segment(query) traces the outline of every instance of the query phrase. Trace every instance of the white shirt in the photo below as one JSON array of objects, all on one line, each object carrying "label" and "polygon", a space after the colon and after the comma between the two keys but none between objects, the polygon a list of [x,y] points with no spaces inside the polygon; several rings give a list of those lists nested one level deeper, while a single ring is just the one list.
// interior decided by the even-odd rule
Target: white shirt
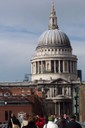
[{"label": "white shirt", "polygon": [[28,120],[23,120],[21,124],[21,128],[24,126],[26,126],[28,124]]},{"label": "white shirt", "polygon": [[58,128],[58,125],[51,121],[47,121],[49,122],[42,127],[44,128]]}]

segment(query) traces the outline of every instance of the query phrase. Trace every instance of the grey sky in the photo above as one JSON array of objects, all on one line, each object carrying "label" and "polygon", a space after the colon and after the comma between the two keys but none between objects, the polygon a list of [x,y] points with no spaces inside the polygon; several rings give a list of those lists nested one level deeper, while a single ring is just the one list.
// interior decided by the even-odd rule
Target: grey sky
[{"label": "grey sky", "polygon": [[[51,7],[51,0],[35,0],[37,1],[31,0],[0,0],[0,81],[23,81],[25,73],[30,74],[31,72],[31,68],[30,61],[33,54],[34,56],[36,45],[37,47],[37,41],[39,37],[44,31],[48,29],[49,15],[50,15]],[[85,75],[85,71],[84,67],[85,63],[84,57],[85,57],[85,16],[85,0],[54,0],[56,13],[57,15],[59,28],[67,34],[71,42],[73,49],[73,54],[77,55],[78,59],[78,68],[83,70],[83,80],[85,80],[84,75]]]}]

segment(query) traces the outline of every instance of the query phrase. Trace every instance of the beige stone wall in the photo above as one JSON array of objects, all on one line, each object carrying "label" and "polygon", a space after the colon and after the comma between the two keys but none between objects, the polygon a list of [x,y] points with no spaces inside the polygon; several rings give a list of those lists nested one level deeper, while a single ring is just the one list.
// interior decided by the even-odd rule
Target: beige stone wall
[{"label": "beige stone wall", "polygon": [[84,85],[80,85],[79,98],[79,107],[80,111],[79,109],[80,113],[79,116],[80,114],[80,121],[83,122],[85,121],[85,83]]}]

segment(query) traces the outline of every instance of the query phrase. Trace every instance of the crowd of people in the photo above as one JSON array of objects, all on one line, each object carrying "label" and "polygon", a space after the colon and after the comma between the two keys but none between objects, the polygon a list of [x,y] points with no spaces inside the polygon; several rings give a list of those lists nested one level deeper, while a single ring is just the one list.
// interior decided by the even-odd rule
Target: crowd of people
[{"label": "crowd of people", "polygon": [[82,128],[80,124],[76,121],[76,116],[74,114],[70,116],[65,115],[67,114],[56,116],[58,115],[53,115],[41,117],[38,115],[34,116],[36,115],[30,114],[31,115],[27,114],[26,114],[22,122],[18,121],[20,120],[16,118],[15,114],[12,113],[11,116],[10,120],[8,122],[8,127],[6,128]]}]

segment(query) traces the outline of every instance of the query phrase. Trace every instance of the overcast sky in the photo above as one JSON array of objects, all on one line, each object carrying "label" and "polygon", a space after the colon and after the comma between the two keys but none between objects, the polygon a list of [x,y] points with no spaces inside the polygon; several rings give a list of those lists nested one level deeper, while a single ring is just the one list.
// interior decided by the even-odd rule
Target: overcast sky
[{"label": "overcast sky", "polygon": [[[51,0],[0,0],[0,82],[3,81],[23,81],[25,74],[30,74],[31,72],[31,60],[33,54],[34,56],[36,45],[37,47],[37,41],[39,37],[44,31],[48,29],[49,15],[50,17],[51,7]],[[83,80],[85,80],[85,33],[85,0],[54,0],[56,13],[57,15],[59,28],[68,35],[69,39],[70,39],[73,50],[73,54],[77,55],[78,61],[78,69],[81,69],[82,71],[83,76]]]}]

